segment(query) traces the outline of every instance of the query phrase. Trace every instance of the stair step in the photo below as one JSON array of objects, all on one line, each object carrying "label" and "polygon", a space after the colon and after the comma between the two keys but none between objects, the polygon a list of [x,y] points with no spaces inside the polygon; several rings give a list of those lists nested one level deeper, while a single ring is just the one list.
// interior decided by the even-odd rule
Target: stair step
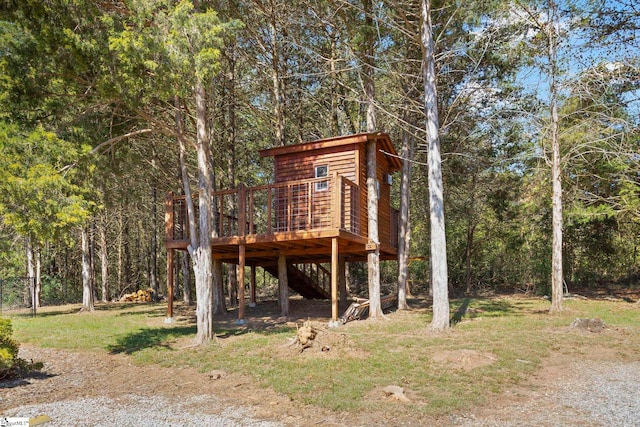
[{"label": "stair step", "polygon": [[[330,299],[330,292],[323,289],[320,285],[316,284],[313,280],[294,265],[288,263],[287,266],[288,286],[305,298],[310,299]],[[264,269],[273,276],[277,278],[278,276],[277,266],[263,266]]]}]

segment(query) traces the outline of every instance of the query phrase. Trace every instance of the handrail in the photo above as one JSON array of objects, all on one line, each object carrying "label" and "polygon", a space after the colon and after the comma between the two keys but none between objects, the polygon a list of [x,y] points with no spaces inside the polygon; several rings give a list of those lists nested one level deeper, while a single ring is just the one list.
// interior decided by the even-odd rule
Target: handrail
[{"label": "handrail", "polygon": [[[252,235],[269,235],[280,232],[306,231],[328,229],[342,229],[359,235],[362,231],[360,226],[361,218],[359,186],[347,178],[336,174],[331,177],[289,181],[251,187],[240,185],[237,189],[212,192],[213,230],[214,237],[238,237]],[[186,214],[185,196],[177,196],[170,194],[166,204],[166,239],[172,241],[189,240],[188,218]],[[316,185],[322,182],[327,182],[326,186]],[[196,210],[199,204],[195,203]]]}]

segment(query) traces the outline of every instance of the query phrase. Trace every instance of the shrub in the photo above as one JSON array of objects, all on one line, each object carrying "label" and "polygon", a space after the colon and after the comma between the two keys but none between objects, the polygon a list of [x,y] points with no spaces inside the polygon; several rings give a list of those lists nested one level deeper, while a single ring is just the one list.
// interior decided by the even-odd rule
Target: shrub
[{"label": "shrub", "polygon": [[11,337],[13,332],[11,322],[9,319],[0,318],[0,379],[10,378],[42,368],[42,363],[37,363],[29,362],[18,357],[19,343]]}]

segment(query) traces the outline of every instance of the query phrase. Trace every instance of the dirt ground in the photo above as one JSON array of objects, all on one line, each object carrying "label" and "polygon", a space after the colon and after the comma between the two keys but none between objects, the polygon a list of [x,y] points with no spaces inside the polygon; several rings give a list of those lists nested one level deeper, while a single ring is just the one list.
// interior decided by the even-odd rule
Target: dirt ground
[{"label": "dirt ground", "polygon": [[[497,419],[520,419],[522,406],[536,400],[536,409],[550,417],[558,410],[557,417],[566,416],[564,408],[555,406],[553,396],[541,396],[539,390],[544,387],[549,390],[571,381],[578,374],[573,364],[576,359],[557,353],[544,363],[544,367],[526,382],[506,390],[495,398],[490,407],[478,408],[472,411],[473,422],[469,424],[467,415],[459,414],[461,418],[434,419],[388,418],[388,414],[346,414],[334,413],[292,401],[288,397],[254,385],[250,378],[224,372],[201,373],[194,369],[175,369],[156,366],[138,366],[133,364],[129,356],[121,354],[84,353],[22,345],[20,357],[45,362],[44,369],[32,377],[0,383],[0,414],[11,408],[26,405],[95,397],[122,399],[132,395],[164,397],[169,402],[177,402],[205,394],[216,396],[221,405],[240,406],[247,409],[253,418],[272,421],[291,426],[312,425],[334,426],[353,425],[493,425],[482,421]],[[449,352],[435,355],[434,359],[442,363],[455,363],[470,368],[493,362],[492,355],[473,352]],[[276,306],[265,304],[260,313],[254,312],[251,318],[266,328],[283,321],[278,315]],[[286,320],[298,323],[315,317],[303,301],[292,301],[293,316]],[[588,359],[606,362],[618,362],[616,352],[603,349],[599,354],[590,354]],[[213,410],[209,401],[193,407],[193,411],[209,413]],[[326,320],[328,306],[315,305],[316,315]],[[231,313],[227,318],[216,321],[233,323],[235,319]],[[322,347],[314,347],[314,351],[322,351]],[[383,399],[383,394],[372,398]],[[292,348],[278,351],[296,351]],[[582,425],[599,425],[586,422]]]}]

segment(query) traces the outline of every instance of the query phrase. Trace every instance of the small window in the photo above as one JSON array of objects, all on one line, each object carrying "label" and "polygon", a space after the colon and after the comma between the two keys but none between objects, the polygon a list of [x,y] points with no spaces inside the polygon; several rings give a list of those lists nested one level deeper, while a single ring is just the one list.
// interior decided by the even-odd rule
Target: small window
[{"label": "small window", "polygon": [[[328,176],[328,165],[321,165],[315,167],[315,178],[327,178]],[[315,183],[315,190],[318,191],[323,191],[328,189],[328,180],[324,180],[326,181],[320,181]]]}]

